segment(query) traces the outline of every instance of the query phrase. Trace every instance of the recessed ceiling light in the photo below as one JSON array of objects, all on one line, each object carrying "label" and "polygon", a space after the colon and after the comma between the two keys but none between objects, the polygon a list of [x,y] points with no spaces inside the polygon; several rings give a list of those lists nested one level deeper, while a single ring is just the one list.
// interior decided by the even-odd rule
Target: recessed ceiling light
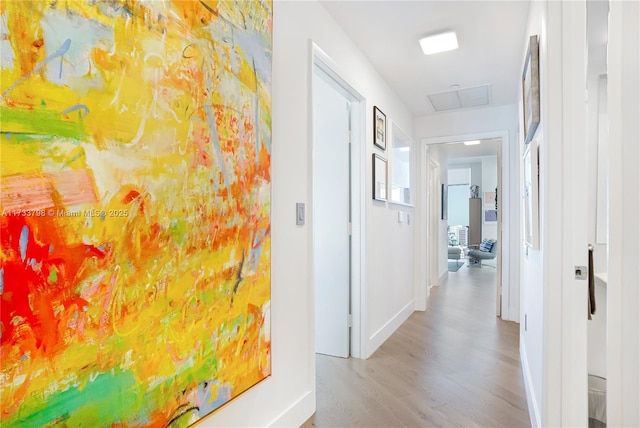
[{"label": "recessed ceiling light", "polygon": [[453,32],[447,32],[430,36],[418,40],[425,55],[429,55],[441,52],[453,50],[458,48],[456,33],[452,31]]},{"label": "recessed ceiling light", "polygon": [[481,144],[481,141],[477,140],[473,140],[469,141],[465,141],[464,144],[465,145],[469,146],[472,145],[476,145]]}]

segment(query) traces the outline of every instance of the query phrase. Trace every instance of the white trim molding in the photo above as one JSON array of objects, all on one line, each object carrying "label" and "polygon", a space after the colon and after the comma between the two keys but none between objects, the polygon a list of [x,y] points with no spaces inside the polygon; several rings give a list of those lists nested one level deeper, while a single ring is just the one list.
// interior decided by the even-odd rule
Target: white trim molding
[{"label": "white trim molding", "polygon": [[[310,61],[309,66],[310,82],[316,66],[324,72],[352,98],[351,119],[352,131],[351,150],[351,195],[352,199],[351,210],[352,231],[351,250],[351,309],[352,321],[350,351],[351,356],[357,358],[363,358],[367,342],[365,333],[367,329],[365,275],[365,251],[366,247],[365,224],[365,193],[366,184],[365,147],[366,101],[363,95],[341,76],[344,76],[334,60],[321,49],[313,40],[309,40]],[[308,277],[313,279],[313,237],[310,236],[310,257]],[[309,171],[312,171],[313,135],[310,129]],[[309,117],[309,123],[313,123],[313,100],[310,96]],[[309,183],[309,194],[313,194],[313,179]]]},{"label": "white trim molding", "polygon": [[392,335],[411,315],[414,312],[415,302],[413,299],[397,313],[384,325],[370,336],[366,350],[366,358],[368,358]]},{"label": "white trim molding", "polygon": [[[520,248],[519,244],[520,228],[520,199],[513,200],[512,186],[520,181],[512,177],[519,177],[519,165],[513,166],[511,153],[516,142],[515,135],[512,139],[508,130],[498,130],[498,131],[463,134],[427,138],[423,138],[418,146],[419,171],[417,186],[418,194],[426,194],[424,187],[427,181],[427,149],[429,145],[473,140],[494,139],[501,139],[500,154],[502,168],[500,172],[502,185],[498,197],[501,202],[502,220],[501,261],[501,272],[500,279],[503,285],[500,311],[503,319],[518,322],[520,321],[520,276],[519,272]],[[425,261],[428,257],[426,244],[417,246],[416,261],[418,268],[417,283],[416,288],[428,285]],[[421,198],[417,205],[416,218],[418,222],[417,232],[420,240],[426,242],[428,222],[426,198]],[[417,290],[416,296],[425,294]]]},{"label": "white trim molding", "polygon": [[521,363],[524,376],[525,389],[531,423],[531,427],[541,428],[540,408],[535,395],[535,391],[527,356],[525,342],[521,334],[520,339],[520,351]]}]

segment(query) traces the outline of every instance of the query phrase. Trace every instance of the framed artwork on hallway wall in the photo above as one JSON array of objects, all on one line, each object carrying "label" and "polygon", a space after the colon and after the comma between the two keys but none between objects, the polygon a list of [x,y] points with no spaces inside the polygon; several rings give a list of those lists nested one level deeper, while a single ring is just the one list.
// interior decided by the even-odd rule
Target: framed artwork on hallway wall
[{"label": "framed artwork on hallway wall", "polygon": [[484,192],[484,203],[487,207],[484,208],[486,209],[491,209],[495,207],[496,205],[496,192]]},{"label": "framed artwork on hallway wall", "polygon": [[2,3],[2,58],[0,62],[0,153],[0,296],[0,426],[185,427],[198,422],[271,375],[271,247],[272,1],[185,2],[181,1],[67,1],[31,0]]},{"label": "framed artwork on hallway wall", "polygon": [[373,178],[373,200],[386,201],[387,199],[387,160],[381,156],[377,154],[373,154],[373,170],[372,174]]},{"label": "framed artwork on hallway wall", "polygon": [[539,56],[538,35],[532,35],[529,39],[529,46],[522,76],[522,90],[524,137],[524,145],[528,144],[533,137],[540,121],[540,100],[539,77]]},{"label": "framed artwork on hallway wall", "polygon": [[490,192],[484,192],[484,223],[491,222],[497,222],[497,213],[496,192],[494,191]]},{"label": "framed artwork on hallway wall", "polygon": [[525,227],[525,244],[534,250],[539,250],[539,202],[538,198],[539,192],[539,175],[538,152],[538,143],[534,140],[528,146],[523,157],[524,177],[524,193]]},{"label": "framed artwork on hallway wall", "polygon": [[376,106],[374,106],[374,145],[383,150],[386,150],[387,125],[386,120],[386,115]]},{"label": "framed artwork on hallway wall", "polygon": [[485,210],[485,212],[484,219],[485,223],[490,222],[497,222],[497,210],[491,209],[489,210]]}]

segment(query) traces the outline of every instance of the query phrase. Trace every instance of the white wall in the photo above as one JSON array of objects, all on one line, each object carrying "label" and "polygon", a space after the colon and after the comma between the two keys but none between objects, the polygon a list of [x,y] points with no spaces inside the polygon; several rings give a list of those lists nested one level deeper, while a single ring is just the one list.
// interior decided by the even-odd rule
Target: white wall
[{"label": "white wall", "polygon": [[[521,318],[526,320],[521,326],[521,357],[526,364],[523,364],[524,375],[529,401],[529,411],[533,426],[542,426],[544,352],[546,348],[544,340],[544,312],[543,250],[534,251],[530,249],[525,252],[522,262],[522,314]],[[545,2],[532,2],[530,7],[529,22],[526,35],[539,34],[540,101],[542,117],[535,136],[540,145],[540,154],[547,153],[544,149],[545,129],[548,123],[547,118],[549,100],[547,90],[548,75],[547,68],[547,34],[545,34],[547,6]],[[548,180],[544,170],[548,166],[541,157],[540,186],[539,190],[540,208],[540,239],[545,239],[542,231],[546,226],[546,216],[541,215],[548,208],[547,199]],[[524,43],[523,58],[525,57],[528,41],[528,36]],[[524,248],[524,242],[520,242],[519,248]]]},{"label": "white wall", "polygon": [[454,111],[437,113],[433,115],[415,118],[415,134],[416,140],[433,137],[444,137],[452,135],[462,135],[502,130],[507,130],[514,133],[510,137],[515,142],[516,134],[518,131],[517,105],[506,105],[501,106],[471,109],[465,109]]},{"label": "white wall", "polygon": [[[486,135],[486,138],[495,138],[497,134],[504,132],[506,136],[501,144],[504,157],[502,175],[503,190],[509,197],[509,204],[502,204],[503,214],[502,268],[503,288],[502,319],[520,322],[520,249],[519,232],[521,205],[519,190],[520,161],[518,148],[518,105],[502,106],[447,112],[416,118],[414,126],[416,141],[431,141],[444,142],[451,141],[445,137],[464,135]],[[472,184],[475,180],[482,180],[477,175],[472,164]],[[502,200],[508,200],[504,196]]]},{"label": "white wall", "polygon": [[523,374],[527,391],[529,413],[533,427],[541,427],[541,408],[543,397],[543,352],[545,348],[543,340],[544,329],[542,308],[544,307],[543,300],[542,255],[540,251],[530,251],[524,258],[522,265],[522,274],[523,282],[521,291],[522,309],[520,328],[520,351],[523,364]]},{"label": "white wall", "polygon": [[[368,99],[364,117],[366,153],[363,162],[366,166],[365,194],[366,240],[366,318],[368,325],[364,355],[369,355],[413,309],[413,226],[398,222],[397,209],[387,204],[374,204],[371,198],[372,108],[376,105],[410,135],[413,128],[412,117],[391,90],[320,5],[315,1],[275,1],[273,24],[273,97],[272,205],[272,376],[225,406],[200,425],[205,426],[299,426],[315,411],[315,358],[313,344],[314,315],[311,276],[311,237],[310,216],[305,226],[295,226],[295,202],[307,203],[307,215],[311,214],[310,183],[311,100],[310,95],[310,40],[314,41],[334,60],[344,79]],[[401,207],[402,211],[414,213],[411,207]]]},{"label": "white wall", "polygon": [[524,251],[522,266],[522,311],[528,322],[521,324],[521,355],[531,417],[533,426],[583,426],[587,424],[587,281],[574,279],[574,266],[587,265],[587,154],[585,149],[587,112],[586,103],[586,6],[583,1],[570,2],[531,2],[528,25],[522,53],[524,63],[530,35],[539,35],[540,83],[540,124],[533,139],[539,143],[540,249]]},{"label": "white wall", "polygon": [[465,185],[470,186],[470,169],[468,166],[464,167],[465,166],[456,165],[456,166],[448,168],[448,181],[449,185]]},{"label": "white wall", "polygon": [[[521,319],[527,321],[521,323],[521,357],[524,363],[523,368],[529,401],[529,411],[533,426],[541,426],[542,422],[543,388],[543,365],[545,345],[544,340],[544,312],[543,252],[529,249],[525,252],[522,262],[522,296]],[[547,6],[545,2],[532,2],[530,7],[529,20],[523,52],[523,60],[528,46],[528,35],[539,34],[540,93],[541,113],[546,119],[548,108],[547,83],[548,79],[547,66],[547,35],[545,31],[545,25]],[[539,194],[540,204],[540,213],[545,213],[548,181],[545,174],[541,170]],[[535,137],[542,147],[548,121],[541,119]],[[545,238],[541,231],[546,227],[546,217],[541,215],[540,220],[541,240]],[[546,168],[546,164],[541,160],[541,168]],[[520,241],[519,248],[524,248],[524,242]],[[545,151],[540,147],[541,155]]]}]

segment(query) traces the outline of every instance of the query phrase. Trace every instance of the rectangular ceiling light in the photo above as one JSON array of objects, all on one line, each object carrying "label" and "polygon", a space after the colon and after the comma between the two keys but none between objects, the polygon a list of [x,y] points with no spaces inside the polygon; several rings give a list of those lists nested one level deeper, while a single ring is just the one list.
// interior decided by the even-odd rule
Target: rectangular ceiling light
[{"label": "rectangular ceiling light", "polygon": [[464,141],[464,145],[470,146],[471,145],[478,145],[482,143],[478,140],[471,140],[469,141]]},{"label": "rectangular ceiling light", "polygon": [[458,48],[458,44],[456,34],[455,32],[447,32],[426,37],[419,40],[420,45],[425,55],[429,55],[442,52],[453,50]]}]

